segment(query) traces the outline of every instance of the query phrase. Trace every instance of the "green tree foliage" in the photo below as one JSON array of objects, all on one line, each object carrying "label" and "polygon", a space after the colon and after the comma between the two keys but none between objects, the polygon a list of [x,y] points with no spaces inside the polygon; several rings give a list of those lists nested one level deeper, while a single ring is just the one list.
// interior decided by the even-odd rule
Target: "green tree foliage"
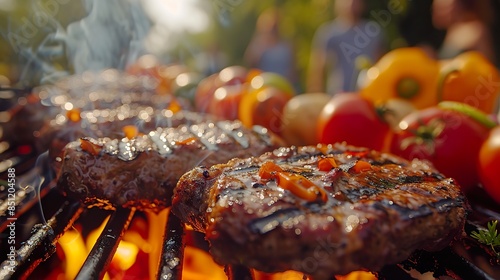
[{"label": "green tree foliage", "polygon": [[[256,1],[234,0],[211,0],[203,3],[211,10],[212,22],[204,33],[193,35],[186,35],[175,50],[160,54],[167,61],[175,60],[189,65],[193,63],[195,56],[211,44],[217,44],[228,57],[228,65],[245,65],[243,55],[254,32],[257,18],[261,12],[270,7],[277,7],[281,15],[280,31],[282,35],[293,43],[295,49],[296,61],[301,83],[304,81],[309,61],[311,43],[316,30],[321,24],[334,18],[333,0],[276,0]],[[56,27],[53,23],[57,22],[57,26],[64,28],[70,23],[78,20],[85,16],[85,8],[82,0],[55,0],[51,1],[25,0],[14,1],[14,7],[7,10],[0,7],[0,31],[3,38],[0,42],[0,75],[8,74],[14,80],[21,75],[19,68],[26,60],[8,39],[8,33],[22,33],[23,22],[30,21],[36,28],[36,34],[29,39],[28,46],[35,50],[48,33],[55,32]],[[387,41],[388,49],[405,44],[399,40],[398,20],[403,13],[393,14],[388,24],[384,26],[384,30],[387,34]],[[372,11],[387,10],[396,4],[401,5],[405,10],[408,0],[374,0],[366,2],[366,17],[374,19]],[[66,68],[65,62],[54,59],[51,66],[57,68]],[[35,18],[39,20],[41,15],[47,15],[48,21],[46,25],[34,23]],[[50,2],[61,3],[56,11],[42,5]],[[7,64],[9,73],[4,72]]]},{"label": "green tree foliage", "polygon": [[[257,18],[261,12],[270,7],[275,7],[279,10],[281,17],[281,33],[286,39],[291,40],[295,48],[297,68],[299,68],[300,82],[304,83],[309,60],[311,44],[315,31],[319,26],[335,17],[333,0],[278,0],[260,1],[214,0],[214,26],[213,31],[223,51],[229,55],[231,64],[245,65],[243,54],[253,34]],[[400,17],[404,15],[407,7],[407,0],[379,0],[375,1],[366,1],[365,11],[365,17],[374,20],[378,20],[376,12],[385,13],[398,6],[398,13],[390,12],[390,19],[384,23],[383,29],[386,34],[386,40],[387,49],[403,46],[405,42],[399,37],[398,23]]]}]

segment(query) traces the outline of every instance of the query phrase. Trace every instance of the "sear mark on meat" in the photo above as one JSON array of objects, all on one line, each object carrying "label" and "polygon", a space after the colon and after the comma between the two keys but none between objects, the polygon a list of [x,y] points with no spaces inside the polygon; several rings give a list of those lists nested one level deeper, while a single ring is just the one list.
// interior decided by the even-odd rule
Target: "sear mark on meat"
[{"label": "sear mark on meat", "polygon": [[288,208],[286,209],[281,209],[265,217],[256,219],[250,222],[248,226],[253,233],[264,234],[272,230],[273,230],[279,226],[291,221],[293,219],[295,219],[303,214],[301,210],[297,208]]},{"label": "sear mark on meat", "polygon": [[[469,208],[466,199],[453,179],[447,179],[431,166],[419,160],[408,161],[393,155],[341,144],[300,147],[282,147],[258,157],[236,159],[209,168],[197,167],[183,175],[175,188],[172,203],[172,210],[180,219],[205,235],[211,246],[210,253],[219,264],[241,264],[266,272],[276,272],[290,270],[302,271],[316,279],[331,279],[332,275],[346,274],[352,271],[363,269],[378,271],[385,265],[401,262],[417,249],[440,250],[462,234]],[[319,162],[327,158],[337,163],[330,169],[319,169]],[[326,199],[320,199],[321,192],[326,192]],[[319,197],[311,196],[310,191],[316,191]]]},{"label": "sear mark on meat", "polygon": [[[170,205],[173,190],[178,180],[185,172],[199,165],[209,166],[220,163],[226,162],[232,158],[256,156],[281,146],[282,142],[278,137],[267,133],[264,140],[262,134],[243,127],[239,121],[224,122],[225,130],[221,130],[216,123],[208,121],[190,125],[181,125],[177,127],[160,128],[145,135],[141,135],[131,139],[85,138],[70,143],[65,147],[63,159],[58,175],[58,188],[65,194],[79,198],[90,206],[97,206],[105,208],[113,208],[117,206],[134,207],[143,210],[151,209],[157,211]],[[227,129],[233,129],[237,131],[237,137],[227,133]],[[239,144],[245,140],[245,147]],[[270,138],[272,145],[267,145]]]}]

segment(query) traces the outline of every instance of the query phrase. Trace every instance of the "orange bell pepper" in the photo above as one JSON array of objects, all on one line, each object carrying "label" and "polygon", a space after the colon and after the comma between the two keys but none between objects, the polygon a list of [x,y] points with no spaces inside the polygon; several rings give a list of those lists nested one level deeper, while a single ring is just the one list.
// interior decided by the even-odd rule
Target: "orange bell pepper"
[{"label": "orange bell pepper", "polygon": [[429,107],[437,104],[436,90],[437,86],[439,70],[438,62],[427,55],[423,49],[416,47],[406,47],[392,50],[379,59],[376,64],[367,70],[366,75],[366,81],[359,91],[361,95],[370,100],[376,104],[383,104],[388,100],[398,98],[410,101],[417,109]]},{"label": "orange bell pepper", "polygon": [[455,101],[464,103],[476,108],[488,114],[492,113],[499,93],[500,85],[500,76],[498,71],[490,61],[480,53],[476,51],[469,51],[461,54],[449,61],[441,63],[440,72],[440,76],[437,94],[438,94],[438,101]]},{"label": "orange bell pepper", "polygon": [[87,138],[81,138],[80,141],[80,146],[82,150],[87,152],[95,156],[99,155],[99,154],[103,148],[102,146],[98,144]]}]

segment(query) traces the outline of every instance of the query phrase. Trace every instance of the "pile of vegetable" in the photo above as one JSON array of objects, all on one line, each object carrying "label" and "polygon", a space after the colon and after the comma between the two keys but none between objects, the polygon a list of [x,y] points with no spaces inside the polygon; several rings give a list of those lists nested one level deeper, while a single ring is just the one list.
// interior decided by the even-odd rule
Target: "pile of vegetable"
[{"label": "pile of vegetable", "polygon": [[[338,94],[330,98],[326,105],[311,108],[307,105],[294,109],[295,114],[304,116],[306,110],[320,111],[316,119],[315,134],[317,139],[307,139],[303,137],[287,138],[293,144],[333,143],[345,141],[350,144],[367,147],[396,154],[408,159],[416,158],[429,161],[442,173],[457,180],[467,194],[481,186],[498,203],[500,203],[500,177],[497,173],[500,169],[500,126],[494,113],[500,88],[500,79],[498,71],[487,59],[477,52],[467,52],[447,61],[431,59],[420,48],[401,48],[387,53],[374,65],[368,69],[358,92]],[[285,114],[283,119],[286,132],[289,117]],[[294,98],[288,104],[293,104]]]},{"label": "pile of vegetable", "polygon": [[373,65],[363,71],[358,91],[331,96],[324,93],[297,93],[288,80],[278,74],[237,66],[230,66],[210,76],[202,78],[176,65],[153,71],[163,81],[160,88],[192,101],[195,110],[212,114],[229,120],[240,119],[245,126],[260,125],[280,135],[291,145],[311,145],[322,143],[346,142],[351,145],[362,146],[386,152],[390,152],[408,159],[420,159],[429,161],[442,173],[457,180],[465,192],[469,193],[481,186],[500,205],[500,176],[496,175],[500,168],[500,128],[497,117],[493,113],[497,108],[500,85],[500,75],[495,66],[479,53],[472,51],[463,53],[450,60],[431,59],[424,51],[418,48],[400,48],[389,52]]}]

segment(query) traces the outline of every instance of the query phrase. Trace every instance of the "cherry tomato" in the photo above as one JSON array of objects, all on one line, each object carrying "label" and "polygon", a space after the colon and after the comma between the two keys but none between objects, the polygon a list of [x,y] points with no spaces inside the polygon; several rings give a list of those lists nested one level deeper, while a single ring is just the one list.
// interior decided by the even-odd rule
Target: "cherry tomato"
[{"label": "cherry tomato", "polygon": [[399,125],[400,131],[394,134],[391,146],[391,151],[396,154],[408,159],[412,159],[416,158],[428,160],[433,164],[435,168],[446,176],[455,178],[465,192],[469,192],[476,186],[479,181],[479,176],[477,170],[477,159],[481,145],[488,135],[489,128],[465,113],[453,110],[436,107],[431,107],[410,114],[403,118]]},{"label": "cherry tomato", "polygon": [[500,176],[497,174],[500,169],[500,125],[491,130],[489,136],[482,145],[480,149],[479,156],[479,160],[478,169],[480,177],[480,181],[482,184],[486,192],[491,196],[493,200],[500,204]]},{"label": "cherry tomato", "polygon": [[390,137],[390,126],[382,120],[377,113],[374,106],[371,102],[359,95],[354,93],[340,93],[333,96],[327,104],[323,108],[318,117],[317,124],[317,138],[319,142],[326,144],[345,141],[348,145],[361,146],[377,150],[384,150]]}]

